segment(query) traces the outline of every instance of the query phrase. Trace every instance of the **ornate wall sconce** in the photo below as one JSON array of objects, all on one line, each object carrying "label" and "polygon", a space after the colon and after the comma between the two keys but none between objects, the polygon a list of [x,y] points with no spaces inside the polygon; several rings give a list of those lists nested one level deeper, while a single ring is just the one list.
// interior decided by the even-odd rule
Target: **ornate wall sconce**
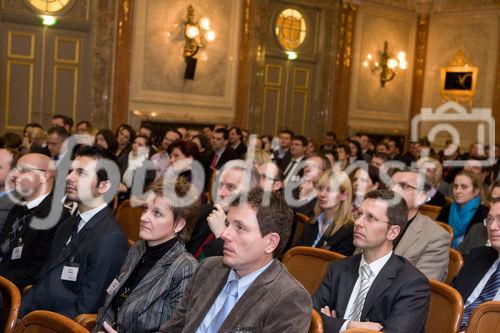
[{"label": "ornate wall sconce", "polygon": [[204,17],[197,22],[194,19],[194,9],[192,5],[189,5],[188,8],[186,20],[184,24],[184,32],[185,42],[183,55],[186,63],[185,79],[194,79],[197,59],[193,57],[198,53],[199,49],[206,45],[206,42],[211,42],[217,37],[214,31],[210,29],[210,22],[208,18]]},{"label": "ornate wall sconce", "polygon": [[407,69],[408,65],[406,58],[406,53],[402,51],[398,52],[396,57],[393,53],[389,47],[387,41],[385,41],[383,51],[378,51],[376,59],[371,55],[373,54],[368,54],[366,59],[362,65],[366,68],[370,68],[373,73],[377,73],[380,72],[380,77],[381,87],[384,87],[386,82],[391,81],[395,76],[398,70],[403,70]]}]

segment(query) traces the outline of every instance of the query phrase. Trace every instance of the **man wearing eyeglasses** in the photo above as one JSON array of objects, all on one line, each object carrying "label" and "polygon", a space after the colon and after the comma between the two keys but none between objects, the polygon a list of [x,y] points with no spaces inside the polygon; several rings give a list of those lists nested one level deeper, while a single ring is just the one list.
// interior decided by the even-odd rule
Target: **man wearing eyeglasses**
[{"label": "man wearing eyeglasses", "polygon": [[426,179],[423,173],[419,173],[418,170],[411,170],[396,171],[392,177],[393,184],[392,189],[404,198],[408,206],[408,216],[406,226],[400,233],[400,236],[394,241],[394,252],[398,255],[405,257],[411,263],[429,278],[444,281],[446,277],[449,258],[449,251],[451,238],[449,233],[435,222],[429,217],[420,213],[419,209],[427,200],[431,185]]},{"label": "man wearing eyeglasses", "polygon": [[259,183],[261,188],[266,192],[276,192],[281,190],[284,186],[283,181],[283,173],[281,169],[275,164],[271,162],[266,162],[268,163],[263,163],[257,167],[259,173],[260,179]]},{"label": "man wearing eyeglasses", "polygon": [[0,151],[0,232],[3,227],[10,211],[15,203],[10,196],[14,193],[8,193],[12,191],[13,183],[9,181],[8,177],[12,169],[16,164],[19,157],[19,153],[13,149],[7,148],[1,148]]},{"label": "man wearing eyeglasses", "polygon": [[10,212],[0,234],[0,275],[10,280],[22,289],[26,285],[33,284],[36,277],[49,257],[49,253],[56,228],[60,221],[69,216],[69,212],[64,209],[57,223],[50,229],[38,229],[30,224],[34,216],[45,219],[52,208],[52,193],[54,182],[53,162],[48,156],[35,153],[31,153],[20,158],[16,167],[11,172],[10,176],[16,188],[16,192],[22,197],[22,201],[15,205]]},{"label": "man wearing eyeglasses", "polygon": [[453,285],[462,295],[464,302],[464,313],[460,331],[465,331],[471,317],[473,311],[482,303],[489,301],[500,301],[500,198],[495,198],[492,203],[488,215],[484,221],[488,236],[491,246],[483,246],[472,249],[466,259],[464,265],[455,279]]},{"label": "man wearing eyeglasses", "polygon": [[427,278],[404,258],[393,253],[393,243],[406,223],[408,208],[403,198],[392,190],[377,190],[367,193],[364,201],[356,213],[354,225],[354,245],[363,250],[363,254],[358,254],[330,264],[327,274],[319,288],[313,296],[313,307],[321,313],[326,333],[343,332],[349,328],[364,328],[379,331],[407,333],[417,333],[424,332],[424,327],[427,316],[430,291]]}]

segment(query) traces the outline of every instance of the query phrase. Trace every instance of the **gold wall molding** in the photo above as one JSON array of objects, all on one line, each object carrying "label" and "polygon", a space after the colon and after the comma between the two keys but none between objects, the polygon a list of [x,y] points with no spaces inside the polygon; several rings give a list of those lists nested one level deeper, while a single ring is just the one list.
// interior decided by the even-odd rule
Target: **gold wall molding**
[{"label": "gold wall molding", "polygon": [[267,106],[268,104],[268,92],[272,91],[276,92],[276,104],[274,112],[275,116],[273,133],[277,132],[279,126],[278,126],[280,114],[281,88],[277,87],[265,87],[264,90],[264,97],[263,110],[261,118],[261,128],[265,130],[265,125],[266,121],[265,114],[267,114],[274,111],[269,111]]},{"label": "gold wall molding", "polygon": [[[79,74],[78,67],[66,65],[54,65],[53,70],[53,76],[52,95],[51,102],[52,106],[51,110],[51,114],[56,115],[57,91],[58,75],[60,70],[66,70],[73,71],[74,74],[73,79],[73,85],[72,108],[72,118],[77,119],[76,115],[78,96],[78,82]],[[58,113],[64,114],[66,112],[60,111]],[[68,97],[65,95],[61,95],[65,98]]]},{"label": "gold wall molding", "polygon": [[29,68],[29,77],[28,102],[28,122],[31,122],[32,116],[33,95],[34,75],[34,64],[30,62],[26,62],[17,60],[7,60],[6,80],[5,103],[5,128],[7,129],[22,130],[24,127],[24,125],[19,126],[11,125],[9,123],[10,103],[11,81],[12,77],[11,72],[11,65],[26,66]]},{"label": "gold wall molding", "polygon": [[[8,49],[7,56],[8,58],[25,59],[33,60],[34,59],[35,51],[35,33],[31,32],[17,31],[8,31],[8,38],[7,51]],[[16,36],[22,36],[29,37],[30,39],[30,50],[29,55],[27,55],[17,54],[13,53],[12,47],[13,39]]]},{"label": "gold wall molding", "polygon": [[[74,64],[78,64],[80,60],[79,58],[80,56],[80,40],[76,38],[60,37],[56,37],[55,40],[55,44],[54,61],[60,63]],[[62,42],[68,42],[76,44],[74,46],[75,50],[74,57],[73,59],[69,59],[59,58],[59,44]]]}]

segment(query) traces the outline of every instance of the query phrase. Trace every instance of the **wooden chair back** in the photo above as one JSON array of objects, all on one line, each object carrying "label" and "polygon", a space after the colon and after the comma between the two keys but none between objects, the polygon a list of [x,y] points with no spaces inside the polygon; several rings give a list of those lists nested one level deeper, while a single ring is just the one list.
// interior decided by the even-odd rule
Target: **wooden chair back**
[{"label": "wooden chair back", "polygon": [[5,321],[3,331],[5,333],[10,333],[14,332],[21,302],[21,295],[19,289],[10,281],[4,277],[0,276],[0,290],[2,297],[2,316]]},{"label": "wooden chair back", "polygon": [[422,214],[429,216],[432,220],[436,220],[436,219],[439,214],[441,210],[441,207],[432,205],[425,204],[421,206],[419,210]]},{"label": "wooden chair back", "polygon": [[143,206],[132,206],[130,200],[126,200],[117,207],[117,209],[115,213],[115,217],[121,225],[129,240],[136,242],[139,238],[140,218],[144,210]]},{"label": "wooden chair back", "polygon": [[451,285],[453,280],[458,274],[464,263],[463,257],[462,256],[459,252],[452,248],[450,248],[450,253],[449,257],[448,270],[446,281],[447,284]]},{"label": "wooden chair back", "polygon": [[328,269],[328,264],[332,261],[345,258],[344,255],[331,251],[311,247],[299,246],[300,247],[295,247],[286,252],[282,262],[287,268],[290,273],[303,285],[310,294],[313,294],[319,287]]},{"label": "wooden chair back", "polygon": [[443,222],[437,221],[435,221],[436,223],[444,229],[450,234],[451,240],[450,244],[452,243],[454,238],[453,234],[453,230],[451,226],[448,224]]},{"label": "wooden chair back", "polygon": [[88,330],[92,332],[96,324],[97,316],[97,314],[79,314],[75,319],[76,322],[83,326]]},{"label": "wooden chair back", "polygon": [[469,324],[466,330],[466,333],[498,332],[500,327],[500,301],[489,301],[479,305],[474,311],[469,321]]},{"label": "wooden chair back", "polygon": [[323,322],[320,314],[313,308],[312,310],[311,317],[311,325],[309,331],[309,333],[324,333],[324,331]]},{"label": "wooden chair back", "polygon": [[302,213],[298,212],[294,214],[297,221],[297,224],[292,244],[295,244],[297,241],[301,236],[304,230],[305,225],[309,223],[310,223],[310,218],[306,215]]},{"label": "wooden chair back", "polygon": [[54,312],[42,310],[37,310],[28,314],[22,318],[15,329],[15,333],[88,333],[89,331],[84,327],[73,320],[63,315]]},{"label": "wooden chair back", "polygon": [[430,279],[429,281],[431,292],[428,315],[425,326],[425,332],[455,333],[459,330],[463,314],[464,302],[459,292],[450,286],[436,280]]}]

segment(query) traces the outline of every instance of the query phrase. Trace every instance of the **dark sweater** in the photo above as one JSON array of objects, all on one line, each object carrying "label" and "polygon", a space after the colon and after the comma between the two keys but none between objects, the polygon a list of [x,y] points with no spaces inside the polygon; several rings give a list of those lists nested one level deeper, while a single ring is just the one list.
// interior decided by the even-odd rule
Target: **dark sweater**
[{"label": "dark sweater", "polygon": [[146,251],[135,268],[126,281],[119,290],[111,303],[111,306],[116,314],[130,293],[154,266],[175,244],[178,240],[177,236],[163,243],[153,246],[146,245]]}]

